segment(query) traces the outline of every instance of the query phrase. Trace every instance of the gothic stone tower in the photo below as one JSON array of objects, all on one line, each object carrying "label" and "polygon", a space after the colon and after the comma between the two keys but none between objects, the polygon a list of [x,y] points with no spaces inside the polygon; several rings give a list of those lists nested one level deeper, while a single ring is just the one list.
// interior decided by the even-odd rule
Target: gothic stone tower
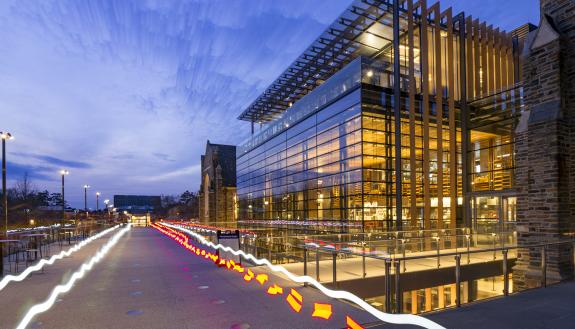
[{"label": "gothic stone tower", "polygon": [[[541,0],[541,21],[537,30],[531,32],[523,53],[523,81],[526,109],[517,130],[516,181],[518,192],[517,226],[518,244],[524,246],[568,239],[567,232],[573,232],[575,219],[575,0]],[[515,291],[540,285],[542,277],[542,255],[546,255],[547,271],[547,279],[551,281],[559,281],[573,276],[573,250],[570,245],[565,244],[546,248],[524,248],[519,250],[517,262],[513,272]]]}]

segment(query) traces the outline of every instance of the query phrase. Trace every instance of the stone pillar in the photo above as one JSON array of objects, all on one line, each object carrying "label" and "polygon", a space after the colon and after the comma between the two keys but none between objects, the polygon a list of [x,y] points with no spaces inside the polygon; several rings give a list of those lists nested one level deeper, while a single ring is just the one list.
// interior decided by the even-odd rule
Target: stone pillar
[{"label": "stone pillar", "polygon": [[[516,184],[518,200],[517,207],[517,230],[519,246],[527,246],[547,242],[566,240],[565,234],[571,230],[573,225],[573,215],[570,191],[575,184],[571,183],[574,175],[570,174],[575,167],[570,156],[573,150],[573,111],[565,95],[573,92],[571,72],[565,70],[566,51],[573,52],[573,49],[566,50],[564,36],[556,24],[556,17],[570,16],[567,25],[574,25],[573,11],[575,2],[566,0],[541,1],[542,17],[539,28],[529,36],[523,56],[523,81],[526,109],[516,132]],[[519,249],[517,263],[513,270],[514,289],[519,290],[538,286],[541,282],[541,248],[527,248]],[[573,276],[572,248],[568,244],[547,249],[547,278],[551,281],[563,280]]]}]

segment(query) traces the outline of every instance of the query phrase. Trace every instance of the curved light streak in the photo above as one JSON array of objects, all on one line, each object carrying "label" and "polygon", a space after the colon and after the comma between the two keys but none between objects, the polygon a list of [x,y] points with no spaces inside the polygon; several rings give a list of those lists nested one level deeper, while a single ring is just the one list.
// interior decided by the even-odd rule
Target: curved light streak
[{"label": "curved light streak", "polygon": [[41,303],[31,307],[16,328],[17,329],[25,329],[30,322],[35,316],[48,310],[54,305],[58,296],[71,290],[73,287],[76,281],[84,277],[86,273],[90,271],[94,265],[100,261],[119,240],[124,234],[130,230],[132,224],[128,224],[125,228],[122,229],[111,238],[88,262],[84,262],[78,270],[72,274],[69,280],[64,284],[56,286],[52,291],[48,299]]},{"label": "curved light streak", "polygon": [[219,244],[215,244],[209,241],[202,236],[188,229],[167,223],[162,223],[162,225],[178,230],[186,232],[194,237],[203,244],[213,248],[225,251],[252,261],[258,265],[265,265],[273,271],[282,273],[291,280],[297,283],[307,283],[315,287],[327,296],[333,298],[346,300],[354,303],[378,319],[387,323],[400,324],[409,324],[431,329],[445,329],[444,327],[426,318],[420,316],[409,314],[393,314],[382,312],[378,310],[355,295],[346,291],[337,290],[332,290],[326,287],[310,276],[298,276],[293,274],[280,265],[273,265],[266,259],[259,259],[251,254],[247,254],[241,250],[235,250],[229,247]]},{"label": "curved light streak", "polygon": [[8,275],[3,278],[0,282],[0,291],[4,289],[10,282],[20,282],[27,278],[32,272],[38,271],[42,269],[45,265],[52,265],[57,260],[67,257],[76,252],[88,244],[97,239],[118,228],[119,224],[115,226],[107,229],[74,245],[74,246],[65,251],[62,251],[58,254],[52,256],[48,259],[42,259],[36,264],[32,266],[27,267],[23,272],[18,275]]}]

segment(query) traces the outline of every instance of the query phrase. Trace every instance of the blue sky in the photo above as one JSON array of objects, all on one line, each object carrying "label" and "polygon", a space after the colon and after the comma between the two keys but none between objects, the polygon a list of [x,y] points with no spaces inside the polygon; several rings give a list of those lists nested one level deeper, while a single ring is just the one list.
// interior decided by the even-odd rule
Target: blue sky
[{"label": "blue sky", "polygon": [[[0,6],[0,129],[12,132],[16,138],[8,144],[9,178],[12,182],[28,171],[38,189],[59,190],[59,168],[68,168],[71,173],[67,178],[67,198],[75,207],[83,204],[83,184],[92,185],[92,194],[99,190],[108,199],[114,194],[175,194],[199,188],[199,160],[207,142],[236,144],[249,135],[249,124],[236,120],[237,115],[258,96],[349,4],[349,0],[77,0],[2,0]],[[538,23],[538,0],[443,0],[442,7],[453,6],[456,13],[462,10],[509,31],[527,21]]]}]

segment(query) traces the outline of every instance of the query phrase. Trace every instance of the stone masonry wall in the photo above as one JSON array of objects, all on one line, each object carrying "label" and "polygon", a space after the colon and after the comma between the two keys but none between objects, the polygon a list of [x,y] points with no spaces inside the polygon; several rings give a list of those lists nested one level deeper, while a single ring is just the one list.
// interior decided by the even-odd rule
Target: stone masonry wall
[{"label": "stone masonry wall", "polygon": [[[560,241],[565,238],[565,233],[572,231],[575,215],[575,157],[569,156],[575,152],[575,114],[573,108],[575,100],[575,50],[573,46],[575,38],[575,0],[541,0],[542,20],[539,30],[530,43],[523,59],[523,81],[528,120],[517,132],[516,166],[523,169],[516,172],[516,184],[518,193],[517,226],[519,245],[530,245],[550,241]],[[538,286],[541,281],[541,248],[524,248],[519,251],[517,263],[513,271],[514,288],[518,290]],[[570,246],[563,245],[547,249],[548,279],[562,280],[573,276],[573,252]]]}]

